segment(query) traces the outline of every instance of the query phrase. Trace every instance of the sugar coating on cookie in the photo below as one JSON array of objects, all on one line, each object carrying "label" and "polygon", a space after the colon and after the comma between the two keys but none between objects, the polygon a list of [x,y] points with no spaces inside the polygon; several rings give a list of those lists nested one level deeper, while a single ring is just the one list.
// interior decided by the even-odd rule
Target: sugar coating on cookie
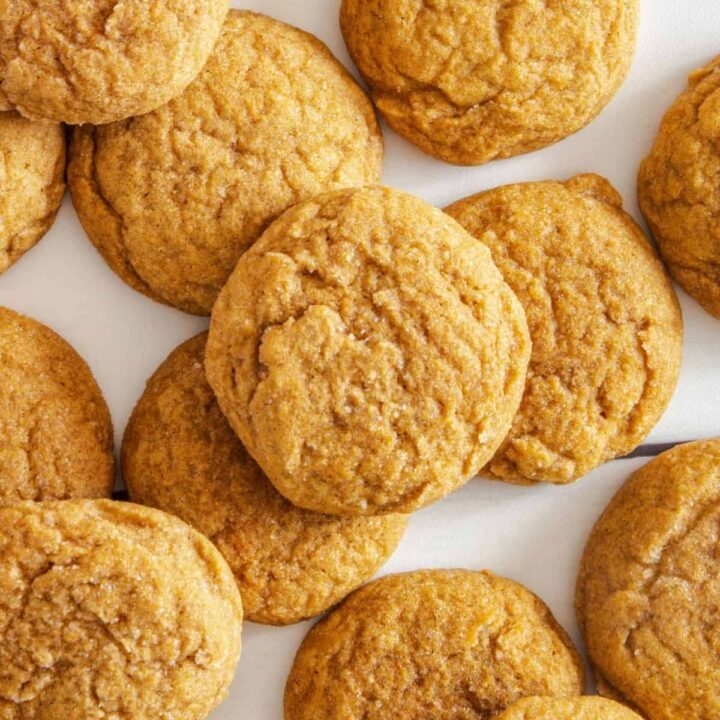
[{"label": "sugar coating on cookie", "polygon": [[88,366],[68,343],[44,325],[5,308],[0,308],[0,506],[23,500],[46,500],[79,497],[109,497],[114,479],[113,432],[109,411],[101,392]]},{"label": "sugar coating on cookie", "polygon": [[0,716],[5,720],[85,720],[89,718],[172,718],[176,720],[202,720],[225,697],[240,654],[242,605],[232,574],[213,544],[179,520],[157,510],[106,500],[86,500],[45,503],[25,503],[0,510],[0,665],[3,679],[0,688]]},{"label": "sugar coating on cookie", "polygon": [[517,583],[488,573],[463,570],[435,570],[388,576],[355,592],[337,609],[311,630],[296,655],[285,690],[285,720],[345,720],[349,718],[421,720],[454,720],[458,718],[491,718],[521,697],[533,695],[572,697],[582,694],[585,684],[583,664],[567,635],[541,600]]},{"label": "sugar coating on cookie", "polygon": [[541,697],[524,698],[518,701],[505,711],[496,717],[496,720],[643,720],[640,716],[622,704],[600,697],[588,696],[569,699]]},{"label": "sugar coating on cookie", "polygon": [[691,74],[687,91],[680,95],[664,117],[653,150],[641,165],[638,181],[639,203],[665,261],[677,282],[710,313],[720,319],[720,194],[717,189],[720,169],[720,57],[706,67]]},{"label": "sugar coating on cookie", "polygon": [[102,124],[149,112],[159,107],[180,93],[198,74],[212,51],[228,8],[227,0],[95,0],[70,0],[60,3],[53,0],[5,0],[0,3],[0,110],[16,110],[30,119],[45,119],[73,124]]},{"label": "sugar coating on cookie", "polygon": [[185,342],[171,354],[151,378],[134,411],[124,437],[122,457],[123,475],[133,501],[148,504],[176,515],[210,538],[224,555],[236,577],[249,621],[282,625],[300,621],[324,611],[375,574],[399,543],[407,523],[406,515],[348,518],[323,515],[295,508],[277,492],[247,453],[225,419],[205,378],[203,366],[206,333]]},{"label": "sugar coating on cookie", "polygon": [[533,344],[525,394],[509,435],[484,471],[491,477],[517,483],[547,482],[564,483],[573,482],[603,462],[630,452],[642,442],[666,409],[676,386],[681,362],[683,330],[681,312],[669,278],[639,226],[622,209],[622,199],[607,181],[595,175],[580,175],[567,182],[541,182],[504,186],[460,201],[447,209],[468,231],[490,248],[493,258],[525,309]]},{"label": "sugar coating on cookie", "polygon": [[591,534],[582,561],[577,588],[577,615],[586,639],[590,657],[600,676],[599,689],[611,696],[629,702],[650,720],[703,720],[720,716],[720,670],[717,629],[720,625],[720,576],[717,550],[720,521],[720,440],[715,439],[678,446],[656,458],[632,475],[607,508]]},{"label": "sugar coating on cookie", "polygon": [[475,474],[490,458],[506,434],[522,394],[530,346],[523,310],[493,263],[489,252],[446,214],[402,192],[377,186],[330,193],[294,207],[277,220],[242,258],[214,307],[206,356],[208,378],[223,411],[245,445],[279,491],[298,507],[335,514],[368,514],[411,511],[449,494]]},{"label": "sugar coating on cookie", "polygon": [[639,0],[566,0],[562,2],[487,0],[443,0],[431,3],[420,0],[342,0],[341,26],[349,51],[371,89],[373,100],[391,127],[427,153],[456,164],[472,165],[524,153],[549,145],[581,129],[597,115],[616,92],[628,72],[634,52],[639,13]]},{"label": "sugar coating on cookie", "polygon": [[124,281],[150,297],[191,313],[207,315],[238,259],[276,217],[292,205],[326,191],[376,182],[382,173],[383,141],[371,102],[350,75],[318,38],[254,12],[231,11],[214,52],[200,76],[183,94],[158,111],[129,121],[98,128],[76,129],[70,150],[69,183],[75,206],[89,238]]}]

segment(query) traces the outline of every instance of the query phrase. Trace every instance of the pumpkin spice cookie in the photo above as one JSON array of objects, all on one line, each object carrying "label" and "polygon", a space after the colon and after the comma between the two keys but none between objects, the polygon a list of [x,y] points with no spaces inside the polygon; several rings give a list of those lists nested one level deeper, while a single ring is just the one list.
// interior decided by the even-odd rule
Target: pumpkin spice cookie
[{"label": "pumpkin spice cookie", "polygon": [[720,57],[691,76],[688,90],[679,97],[664,117],[653,149],[640,168],[638,183],[639,203],[665,261],[677,282],[710,313],[720,319],[720,195],[717,190],[720,171]]},{"label": "pumpkin spice cookie", "polygon": [[69,344],[44,325],[5,308],[0,308],[0,506],[23,500],[46,500],[79,497],[106,497],[110,495],[114,479],[113,434],[109,411],[99,388],[88,366]]},{"label": "pumpkin spice cookie", "polygon": [[720,717],[720,609],[720,576],[717,550],[720,521],[720,438],[679,446],[657,457],[631,477],[610,504],[592,532],[583,557],[577,585],[577,612],[602,693],[630,703],[650,720],[705,720]]},{"label": "pumpkin spice cookie", "polygon": [[114,271],[130,286],[154,299],[191,313],[208,314],[239,257],[275,218],[292,205],[325,191],[375,182],[380,178],[383,153],[382,137],[370,100],[324,44],[309,34],[269,18],[249,12],[231,11],[214,52],[200,76],[182,95],[152,114],[104,127],[76,129],[71,147],[69,183],[74,203],[87,234]]},{"label": "pumpkin spice cookie", "polygon": [[571,697],[582,694],[586,681],[581,659],[545,604],[521,585],[486,572],[459,570],[435,570],[388,576],[357,591],[309,632],[296,656],[285,690],[285,720],[388,720],[398,718],[405,720],[491,718],[520,698],[532,695]]},{"label": "pumpkin spice cookie", "polygon": [[493,263],[489,252],[446,214],[402,192],[379,186],[328,193],[294,207],[277,220],[241,259],[214,307],[206,356],[208,378],[223,411],[249,451],[279,491],[295,505],[319,512],[354,515],[412,511],[451,493],[475,474],[491,457],[508,431],[523,390],[530,345],[523,310]]},{"label": "pumpkin spice cookie", "polygon": [[105,500],[23,503],[0,511],[0,717],[4,720],[86,720],[90,718],[172,718],[176,720],[203,720],[226,695],[241,651],[242,603],[229,568],[212,544],[179,520],[156,510]]},{"label": "pumpkin spice cookie", "polygon": [[549,3],[532,0],[445,0],[430,3],[419,0],[342,0],[341,27],[350,53],[370,88],[374,102],[390,126],[426,153],[455,164],[474,165],[535,150],[559,141],[587,125],[612,98],[627,75],[634,52],[639,14],[639,0],[567,0]]},{"label": "pumpkin spice cookie", "polygon": [[311,617],[327,609],[375,574],[399,543],[408,522],[405,515],[359,518],[344,518],[322,515],[295,508],[274,489],[240,443],[221,412],[204,375],[203,364],[206,334],[199,335],[177,348],[151,378],[131,418],[123,440],[123,474],[132,500],[175,514],[211,539],[224,555],[236,577],[248,620],[283,625]]},{"label": "pumpkin spice cookie", "polygon": [[622,704],[600,697],[589,696],[567,699],[541,697],[525,698],[514,703],[509,709],[497,716],[495,720],[643,720],[640,716]]},{"label": "pumpkin spice cookie", "polygon": [[683,328],[679,305],[669,279],[641,229],[622,209],[622,199],[607,181],[595,175],[580,175],[565,183],[541,182],[504,186],[460,201],[446,210],[472,234],[488,246],[499,269],[524,306],[529,323],[533,346],[525,394],[511,431],[484,472],[492,478],[519,483],[568,483],[576,480],[603,462],[629,453],[641,443],[665,411],[677,383],[681,361]]}]

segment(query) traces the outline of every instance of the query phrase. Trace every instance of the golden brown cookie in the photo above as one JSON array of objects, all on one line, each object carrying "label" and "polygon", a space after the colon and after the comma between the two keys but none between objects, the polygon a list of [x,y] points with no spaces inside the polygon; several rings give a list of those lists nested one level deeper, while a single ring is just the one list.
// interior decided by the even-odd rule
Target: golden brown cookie
[{"label": "golden brown cookie", "polygon": [[665,411],[677,383],[681,361],[683,332],[681,312],[669,278],[640,228],[622,208],[622,199],[607,181],[595,175],[580,175],[565,183],[541,182],[504,186],[460,201],[446,210],[470,232],[490,248],[494,260],[525,309],[533,344],[525,394],[511,431],[485,471],[491,477],[516,483],[571,483],[607,460],[629,453],[641,443]]},{"label": "golden brown cookie", "polygon": [[442,0],[432,3],[421,0],[342,0],[341,26],[349,51],[371,89],[373,100],[390,126],[425,152],[455,164],[474,165],[535,150],[561,140],[588,124],[612,98],[627,75],[634,52],[639,13],[639,0],[567,0],[547,3],[534,0]]},{"label": "golden brown cookie", "polygon": [[325,45],[308,33],[251,12],[231,11],[215,51],[200,76],[182,95],[152,114],[109,126],[74,131],[68,177],[74,203],[86,232],[106,260],[125,282],[154,299],[192,313],[207,314],[239,258],[274,218],[292,205],[325,191],[375,182],[380,178],[383,153],[382,136],[370,101]]},{"label": "golden brown cookie", "polygon": [[43,503],[26,503],[0,510],[0,713],[2,720],[77,720],[121,718],[166,718],[176,720],[202,720],[225,697],[241,651],[242,603],[229,568],[211,543],[179,520],[157,510],[106,500]]},{"label": "golden brown cookie", "polygon": [[153,375],[134,411],[124,437],[122,457],[123,475],[133,501],[157,507],[181,518],[211,539],[224,555],[236,577],[247,618],[256,622],[283,625],[311,617],[327,609],[375,574],[398,545],[407,524],[407,517],[399,514],[376,517],[342,518],[322,515],[295,508],[275,490],[241,444],[223,416],[204,375],[203,362],[206,334],[198,335],[177,348]]},{"label": "golden brown cookie", "polygon": [[583,665],[570,640],[544,603],[521,585],[486,572],[459,570],[435,570],[388,576],[355,592],[340,607],[310,630],[296,657],[285,690],[285,720],[395,720],[489,719],[523,696],[538,695],[569,697],[580,695],[586,686]]},{"label": "golden brown cookie", "polygon": [[228,7],[227,0],[82,0],[0,0],[0,110],[14,109],[30,119],[46,119],[74,124],[112,122],[154,110],[180,93],[199,73],[215,44]]},{"label": "golden brown cookie", "polygon": [[298,507],[334,514],[370,514],[413,511],[457,489],[488,461],[506,434],[522,394],[530,346],[523,310],[493,263],[489,252],[447,215],[402,192],[379,186],[330,193],[295,206],[276,221],[242,258],[214,307],[206,358],[208,378],[223,411],[245,445],[279,491]]},{"label": "golden brown cookie", "polygon": [[23,500],[63,499],[75,497],[106,497],[110,495],[114,479],[113,434],[109,411],[99,388],[88,366],[69,344],[44,325],[5,308],[0,308],[0,506]]},{"label": "golden brown cookie", "polygon": [[612,501],[590,535],[582,562],[577,587],[577,611],[593,664],[599,670],[602,693],[631,702],[648,720],[706,720],[720,716],[720,564],[717,551],[720,522],[720,438],[683,445],[663,454],[636,472]]},{"label": "golden brown cookie", "polygon": [[640,716],[625,706],[613,701],[599,697],[587,697],[564,699],[541,697],[524,698],[516,702],[504,712],[497,716],[496,720],[643,720]]},{"label": "golden brown cookie", "polygon": [[718,188],[720,165],[720,57],[690,76],[689,87],[675,102],[664,117],[652,152],[641,165],[638,182],[639,204],[671,273],[678,283],[710,313],[720,319],[720,195]]},{"label": "golden brown cookie", "polygon": [[63,126],[56,124],[31,122],[12,112],[0,112],[0,274],[5,271],[38,242],[49,229],[53,223],[64,194],[65,152],[65,136]]}]

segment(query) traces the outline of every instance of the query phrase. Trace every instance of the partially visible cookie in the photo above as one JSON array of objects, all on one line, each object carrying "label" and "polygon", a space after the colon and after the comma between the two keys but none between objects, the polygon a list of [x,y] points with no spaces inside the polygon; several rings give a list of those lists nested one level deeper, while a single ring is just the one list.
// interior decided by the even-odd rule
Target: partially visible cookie
[{"label": "partially visible cookie", "polygon": [[681,445],[658,457],[632,475],[610,504],[591,533],[583,558],[577,585],[577,612],[592,662],[599,672],[601,691],[632,704],[650,720],[706,720],[720,716],[720,563],[718,559],[718,529],[720,525],[720,440],[716,439]]},{"label": "partially visible cookie", "polygon": [[653,150],[641,165],[638,181],[639,204],[671,273],[678,283],[710,313],[720,319],[720,195],[718,188],[720,165],[720,57],[706,67],[697,71],[690,76],[688,89],[680,95],[664,117]]},{"label": "partially visible cookie", "polygon": [[46,500],[79,497],[109,497],[114,481],[113,434],[109,411],[101,392],[88,366],[70,345],[46,326],[0,306],[0,506],[23,500]]},{"label": "partially visible cookie", "polygon": [[497,716],[496,720],[643,720],[640,716],[622,704],[600,697],[589,696],[570,699],[539,697],[521,699],[504,712]]},{"label": "partially visible cookie", "polygon": [[607,460],[629,453],[641,443],[665,411],[676,387],[681,361],[683,332],[682,319],[676,295],[661,263],[638,225],[622,208],[622,199],[607,181],[595,175],[580,175],[565,183],[539,182],[505,186],[459,201],[446,210],[491,250],[494,260],[525,309],[533,344],[525,394],[509,435],[484,471],[492,477],[511,482],[571,483]]},{"label": "partially visible cookie", "polygon": [[459,570],[435,570],[388,576],[357,591],[309,632],[296,657],[285,690],[285,720],[427,720],[450,720],[493,717],[520,698],[533,695],[572,697],[582,694],[585,684],[583,665],[570,640],[544,603],[521,585],[486,572]]}]

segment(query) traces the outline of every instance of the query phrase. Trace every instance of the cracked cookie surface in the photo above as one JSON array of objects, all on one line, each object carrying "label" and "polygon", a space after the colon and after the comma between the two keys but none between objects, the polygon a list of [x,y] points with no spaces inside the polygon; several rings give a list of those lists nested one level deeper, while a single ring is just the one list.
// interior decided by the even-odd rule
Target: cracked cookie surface
[{"label": "cracked cookie surface", "polygon": [[567,0],[558,3],[535,0],[343,0],[340,24],[351,55],[370,87],[373,100],[390,126],[425,152],[452,163],[472,165],[527,152],[549,145],[581,129],[603,109],[627,75],[634,52],[640,0]]},{"label": "cracked cookie surface", "polygon": [[202,720],[225,697],[239,657],[242,616],[241,601],[230,570],[211,543],[180,520],[156,510],[107,500],[78,500],[47,503],[25,503],[0,511],[0,719],[9,720],[160,718],[167,720]]},{"label": "cracked cookie surface", "polygon": [[457,489],[488,461],[506,434],[522,394],[530,347],[523,309],[493,263],[489,252],[446,214],[404,193],[379,186],[329,193],[293,207],[275,222],[242,258],[214,307],[206,356],[206,371],[223,411],[249,451],[279,491],[298,507],[334,514],[372,514],[415,510]]},{"label": "cracked cookie surface", "polygon": [[665,411],[677,383],[681,361],[683,332],[681,312],[672,285],[653,249],[633,219],[622,210],[621,198],[608,182],[596,175],[580,175],[565,183],[541,182],[504,186],[460,201],[445,210],[491,250],[494,260],[525,309],[533,344],[524,397],[508,437],[483,472],[494,478],[517,483],[549,482],[570,483],[604,462],[632,451],[640,444]]},{"label": "cracked cookie surface", "polygon": [[69,183],[74,203],[88,236],[122,280],[154,299],[193,313],[207,315],[240,256],[275,218],[292,205],[326,191],[376,182],[381,175],[383,151],[382,136],[370,100],[324,44],[309,34],[269,18],[249,12],[230,11],[214,53],[198,78],[177,98],[154,113],[113,125],[75,130],[70,152]]},{"label": "cracked cookie surface", "polygon": [[532,695],[571,697],[582,694],[585,684],[583,664],[567,635],[541,600],[517,583],[488,573],[463,570],[435,570],[388,576],[357,591],[311,630],[297,653],[285,690],[285,720],[390,720],[398,717],[407,720],[488,720],[521,697]]},{"label": "cracked cookie surface", "polygon": [[247,619],[256,622],[282,625],[300,621],[325,611],[374,574],[398,545],[407,524],[407,516],[340,518],[297,509],[277,492],[247,453],[225,419],[205,378],[203,363],[206,334],[199,335],[178,347],[153,375],[134,411],[125,434],[122,456],[123,474],[132,500],[175,514],[210,538],[224,555],[236,577]]},{"label": "cracked cookie surface", "polygon": [[565,699],[541,697],[525,698],[518,701],[498,716],[496,720],[643,720],[640,716],[622,704],[604,698],[588,696],[570,699]]}]

